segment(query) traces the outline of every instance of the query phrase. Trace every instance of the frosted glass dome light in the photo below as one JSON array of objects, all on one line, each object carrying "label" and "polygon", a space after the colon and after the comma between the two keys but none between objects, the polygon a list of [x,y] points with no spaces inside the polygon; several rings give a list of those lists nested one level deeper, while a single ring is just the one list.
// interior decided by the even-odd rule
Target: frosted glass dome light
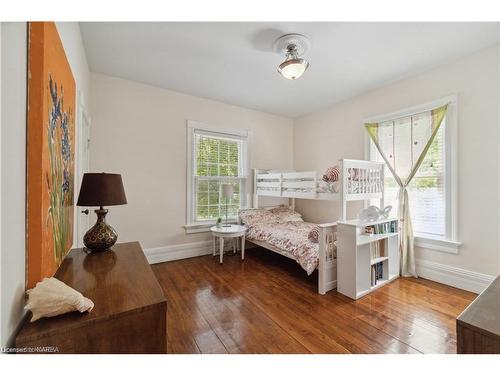
[{"label": "frosted glass dome light", "polygon": [[302,76],[309,66],[309,62],[301,57],[309,48],[310,44],[309,40],[304,36],[300,34],[286,34],[277,39],[274,44],[274,51],[278,53],[283,54],[286,56],[285,60],[278,67],[278,71],[285,79],[295,80]]},{"label": "frosted glass dome light", "polygon": [[282,64],[280,64],[278,68],[278,72],[285,78],[292,80],[299,78],[305,72],[309,65],[309,64],[306,60],[299,58],[289,59],[285,60]]}]

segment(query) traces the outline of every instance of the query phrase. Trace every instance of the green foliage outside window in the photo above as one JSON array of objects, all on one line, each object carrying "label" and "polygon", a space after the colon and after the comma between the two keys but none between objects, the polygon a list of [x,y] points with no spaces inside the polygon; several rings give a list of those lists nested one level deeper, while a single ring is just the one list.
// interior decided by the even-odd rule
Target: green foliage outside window
[{"label": "green foliage outside window", "polygon": [[[444,127],[442,126],[439,130],[426,155],[417,173],[410,184],[410,188],[424,189],[431,188],[437,188],[442,183],[441,179],[442,169],[443,143]],[[398,188],[397,184],[389,171],[388,171],[385,184],[385,189]]]},{"label": "green foliage outside window", "polygon": [[[215,220],[219,217],[225,217],[225,211],[226,199],[222,196],[221,185],[225,183],[232,183],[234,188],[234,194],[232,199],[228,200],[228,217],[236,217],[240,204],[240,180],[236,179],[239,175],[239,142],[234,140],[202,136],[197,137],[196,152],[196,176],[198,177],[196,187],[196,221],[204,221]],[[203,180],[203,177],[223,177],[219,180]],[[234,179],[227,180],[227,177],[234,177]]]}]

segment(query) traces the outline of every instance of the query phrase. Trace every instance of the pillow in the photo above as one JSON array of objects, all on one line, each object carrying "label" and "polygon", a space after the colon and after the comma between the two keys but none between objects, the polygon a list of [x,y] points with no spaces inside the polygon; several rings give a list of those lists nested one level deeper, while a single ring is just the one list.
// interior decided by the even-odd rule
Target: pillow
[{"label": "pillow", "polygon": [[275,223],[279,222],[279,217],[266,209],[243,209],[239,211],[239,216],[242,222],[247,225],[254,225],[260,223]]},{"label": "pillow", "polygon": [[339,180],[340,174],[340,170],[338,165],[335,165],[335,166],[328,168],[323,175],[323,181],[328,182],[340,181]]},{"label": "pillow", "polygon": [[279,207],[268,210],[273,214],[277,216],[280,223],[286,222],[297,221],[303,221],[301,214],[287,207]]},{"label": "pillow", "polygon": [[308,235],[308,239],[313,242],[318,243],[319,241],[319,226],[316,226],[312,228]]}]

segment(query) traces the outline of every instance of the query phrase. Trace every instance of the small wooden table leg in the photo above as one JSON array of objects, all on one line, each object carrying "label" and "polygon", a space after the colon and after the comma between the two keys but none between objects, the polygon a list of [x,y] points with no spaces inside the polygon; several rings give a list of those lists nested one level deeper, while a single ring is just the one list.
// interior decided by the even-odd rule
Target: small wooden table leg
[{"label": "small wooden table leg", "polygon": [[242,236],[241,255],[241,259],[244,260],[245,248],[245,235]]},{"label": "small wooden table leg", "polygon": [[216,239],[215,235],[211,236],[213,237],[213,256],[217,255],[216,254]]},{"label": "small wooden table leg", "polygon": [[224,263],[223,262],[224,245],[224,238],[222,237],[220,237],[220,264]]}]

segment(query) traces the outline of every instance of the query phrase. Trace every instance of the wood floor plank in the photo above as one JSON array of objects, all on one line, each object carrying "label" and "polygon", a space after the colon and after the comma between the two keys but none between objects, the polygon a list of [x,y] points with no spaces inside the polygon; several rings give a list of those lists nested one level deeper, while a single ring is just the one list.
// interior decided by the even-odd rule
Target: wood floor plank
[{"label": "wood floor plank", "polygon": [[181,276],[176,269],[172,269],[167,272],[163,272],[157,275],[158,279],[164,290],[168,302],[167,325],[167,332],[169,331],[167,343],[167,351],[172,346],[172,352],[179,353],[191,353],[195,352],[208,353],[227,353],[227,351],[203,316],[197,308],[196,304],[190,299],[186,293],[189,289],[180,290],[178,281]]},{"label": "wood floor plank", "polygon": [[[309,296],[305,298],[301,292],[289,287],[289,283],[284,283],[282,278],[278,277],[271,272],[261,275],[255,270],[249,281],[238,284],[238,279],[226,272],[221,273],[221,277],[226,277],[228,282],[232,282],[233,287],[238,287],[238,293],[245,296],[269,314],[274,320],[279,321],[283,328],[296,335],[295,327],[300,327],[302,332],[297,338],[314,352],[342,353],[347,351],[355,353],[374,353],[384,351],[388,348],[393,348],[396,340],[389,336],[376,331],[373,327],[361,324],[355,319],[354,312],[348,309],[346,303],[324,305],[328,302],[327,296],[320,296],[314,293],[313,297]],[[265,288],[249,288],[246,286],[255,284],[252,279],[256,277],[267,279]],[[281,319],[276,316],[278,311],[284,311],[289,317],[281,315]],[[283,306],[275,299],[277,295],[281,296]],[[314,349],[311,340],[320,340]],[[366,338],[373,335],[377,333],[375,341]],[[380,345],[377,341],[385,341]]]},{"label": "wood floor plank", "polygon": [[399,279],[355,302],[333,290],[324,296],[317,294],[317,274],[307,276],[295,262],[259,248],[247,250],[244,263],[236,256],[225,257],[222,266],[212,255],[153,265],[153,269],[165,293],[168,302],[167,343],[169,353],[419,353],[454,353],[456,347],[455,318],[477,295],[423,279]]},{"label": "wood floor plank", "polygon": [[[185,276],[189,278],[200,287],[196,297],[200,308],[206,315],[209,322],[230,353],[304,353],[308,352],[302,345],[294,340],[273,321],[248,300],[234,292],[230,284],[224,282],[218,277],[218,273],[212,273],[205,265],[197,266],[191,260],[186,262]],[[208,282],[211,288],[203,287]]]},{"label": "wood floor plank", "polygon": [[[377,332],[375,328],[359,321],[358,317],[366,313],[355,304],[352,304],[350,299],[335,292],[331,292],[325,296],[321,296],[314,292],[313,296],[309,295],[305,296],[301,291],[293,289],[290,290],[284,282],[280,278],[284,275],[277,275],[278,280],[277,284],[284,288],[283,290],[277,290],[273,292],[280,295],[283,294],[291,298],[287,301],[289,305],[294,306],[304,305],[302,314],[307,317],[308,321],[318,324],[318,330],[328,340],[335,340],[342,343],[350,351],[356,353],[399,352],[415,352],[415,350],[406,345],[398,342],[393,338],[381,332]],[[268,272],[267,277],[272,279],[275,276],[273,272]],[[263,299],[258,294],[257,301]],[[310,325],[307,330],[310,331],[312,327]],[[371,340],[366,340],[367,337],[371,337]],[[317,280],[312,280],[315,284]]]}]

